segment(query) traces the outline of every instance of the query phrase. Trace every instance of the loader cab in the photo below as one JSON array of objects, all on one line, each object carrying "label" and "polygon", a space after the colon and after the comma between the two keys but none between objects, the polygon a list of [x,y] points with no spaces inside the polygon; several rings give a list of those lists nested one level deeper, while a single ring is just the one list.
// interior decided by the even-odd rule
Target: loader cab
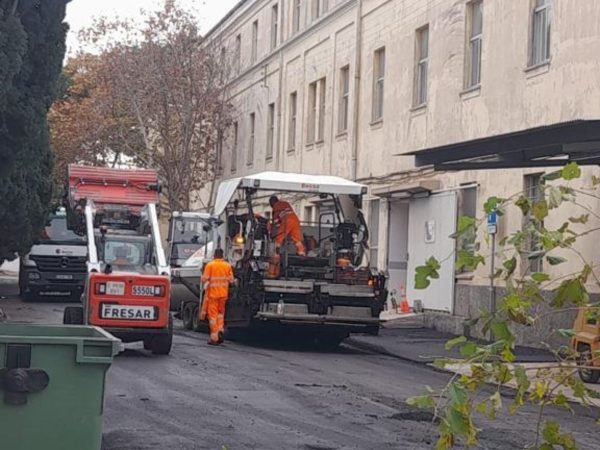
[{"label": "loader cab", "polygon": [[96,239],[96,243],[100,260],[106,265],[110,265],[115,271],[131,271],[141,273],[158,273],[154,262],[152,241],[149,236],[140,236],[126,233],[112,234],[105,235],[97,234]]},{"label": "loader cab", "polygon": [[186,261],[204,249],[213,239],[213,224],[208,214],[175,212],[170,220],[168,239],[168,253],[169,263],[171,267],[182,267]]}]

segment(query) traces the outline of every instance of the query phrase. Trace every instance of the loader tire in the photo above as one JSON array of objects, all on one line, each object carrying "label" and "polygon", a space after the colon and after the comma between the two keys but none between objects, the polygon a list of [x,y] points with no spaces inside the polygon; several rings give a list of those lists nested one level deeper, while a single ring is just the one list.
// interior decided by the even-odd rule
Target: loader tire
[{"label": "loader tire", "polygon": [[83,325],[84,321],[83,307],[74,307],[70,306],[65,308],[63,316],[63,324],[68,325]]},{"label": "loader tire", "polygon": [[173,320],[171,315],[169,315],[168,333],[166,334],[154,336],[151,341],[151,350],[154,355],[167,355],[171,352],[173,337]]}]

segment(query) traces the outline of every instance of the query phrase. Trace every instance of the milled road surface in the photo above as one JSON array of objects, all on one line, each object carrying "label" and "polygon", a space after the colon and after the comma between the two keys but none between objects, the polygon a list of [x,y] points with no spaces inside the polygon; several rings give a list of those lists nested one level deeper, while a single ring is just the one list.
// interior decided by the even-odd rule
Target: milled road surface
[{"label": "milled road surface", "polygon": [[[316,352],[306,348],[260,343],[227,342],[222,348],[207,347],[206,335],[183,331],[178,323],[172,354],[167,357],[154,357],[137,345],[129,345],[124,353],[117,357],[108,374],[105,398],[104,450],[293,449],[432,449],[436,439],[436,429],[431,427],[429,415],[405,405],[405,399],[422,391],[422,386],[441,387],[449,377],[422,365],[411,364],[385,356],[360,351],[346,346],[332,353]],[[502,416],[496,421],[481,421],[477,423],[483,428],[479,449],[520,449],[533,442],[537,411],[529,408],[513,417]],[[60,322],[64,305],[48,303],[22,304],[14,294],[14,287],[0,286],[7,298],[0,300],[0,304],[11,320],[52,323]],[[600,413],[578,408],[576,418],[565,412],[552,412],[577,438],[580,449],[600,449],[600,431],[594,423]]]}]

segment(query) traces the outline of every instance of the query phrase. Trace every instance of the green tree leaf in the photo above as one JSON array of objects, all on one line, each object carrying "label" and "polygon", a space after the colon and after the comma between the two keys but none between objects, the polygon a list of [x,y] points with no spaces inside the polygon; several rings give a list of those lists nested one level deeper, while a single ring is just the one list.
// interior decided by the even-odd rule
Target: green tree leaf
[{"label": "green tree leaf", "polygon": [[574,162],[570,162],[562,169],[561,174],[563,179],[567,180],[571,180],[576,179],[581,177],[581,170],[577,163]]},{"label": "green tree leaf", "polygon": [[523,216],[527,216],[531,209],[531,203],[526,197],[522,196],[520,196],[518,200],[514,204],[519,207],[521,209]]},{"label": "green tree leaf", "polygon": [[477,345],[472,342],[468,342],[461,346],[460,351],[462,357],[467,358],[471,358],[477,351]]},{"label": "green tree leaf", "polygon": [[515,257],[512,257],[512,258],[503,262],[503,265],[506,271],[506,276],[507,278],[511,276],[514,272],[517,266],[517,261]]},{"label": "green tree leaf", "polygon": [[573,329],[559,329],[557,330],[560,335],[564,337],[571,338],[575,336],[576,335],[576,331]]},{"label": "green tree leaf", "polygon": [[575,278],[563,281],[557,290],[552,302],[552,306],[559,308],[562,308],[568,301],[576,305],[586,305],[589,301],[589,295],[580,278]]},{"label": "green tree leaf", "polygon": [[450,340],[445,343],[445,348],[446,350],[450,350],[460,344],[467,342],[467,338],[464,336],[460,336]]},{"label": "green tree leaf", "polygon": [[434,257],[430,257],[426,262],[425,265],[416,267],[415,272],[415,289],[423,289],[427,288],[430,284],[430,279],[438,279],[441,266],[438,260]]},{"label": "green tree leaf", "polygon": [[584,214],[578,217],[570,217],[569,220],[572,223],[583,224],[587,224],[587,223],[589,220],[589,214]]},{"label": "green tree leaf", "polygon": [[423,409],[435,409],[435,402],[431,394],[426,395],[411,397],[406,400],[406,403],[412,406]]},{"label": "green tree leaf", "polygon": [[560,206],[563,201],[563,195],[561,191],[558,187],[554,186],[547,187],[548,205],[550,209],[554,209]]},{"label": "green tree leaf", "polygon": [[546,259],[548,263],[552,266],[555,266],[563,263],[567,261],[566,258],[553,256],[547,256]]},{"label": "green tree leaf", "polygon": [[494,321],[491,326],[491,329],[494,335],[498,340],[510,341],[514,338],[508,327],[505,321]]},{"label": "green tree leaf", "polygon": [[534,281],[538,283],[542,283],[550,280],[550,276],[548,274],[539,272],[538,272],[531,274],[531,277]]},{"label": "green tree leaf", "polygon": [[532,210],[534,216],[537,220],[541,222],[542,221],[548,216],[548,210],[549,210],[547,201],[546,200],[542,200],[537,202],[536,201],[533,205]]},{"label": "green tree leaf", "polygon": [[491,213],[491,212],[495,211],[499,214],[497,215],[502,215],[502,211],[499,208],[502,203],[506,201],[506,199],[501,198],[494,196],[488,198],[486,202],[484,204],[484,210],[486,214],[486,215]]}]

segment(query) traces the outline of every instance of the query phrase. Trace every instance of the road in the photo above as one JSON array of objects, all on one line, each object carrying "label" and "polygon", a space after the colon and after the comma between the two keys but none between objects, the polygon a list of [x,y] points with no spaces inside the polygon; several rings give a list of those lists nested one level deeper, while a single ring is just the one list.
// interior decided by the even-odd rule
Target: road
[{"label": "road", "polygon": [[[432,449],[436,439],[435,427],[431,427],[429,415],[406,405],[405,399],[422,391],[424,385],[439,387],[448,381],[448,376],[424,366],[344,346],[334,353],[318,352],[296,345],[268,345],[263,342],[229,342],[218,348],[206,346],[206,335],[183,331],[178,323],[172,354],[167,357],[153,357],[139,345],[128,345],[126,351],[116,358],[108,374],[105,398],[104,450],[290,449]],[[520,449],[533,441],[537,410],[529,409],[510,417],[504,415],[495,421],[481,421],[477,424],[483,428],[479,449]],[[0,307],[4,309],[10,320],[49,323],[60,323],[64,305],[57,303],[22,304],[16,295],[16,286],[4,284],[0,286]],[[575,434],[581,449],[600,449],[599,428],[593,423],[599,416],[598,411],[579,408],[577,417],[572,417],[566,412],[552,410],[551,415],[566,424],[567,429]]]}]

